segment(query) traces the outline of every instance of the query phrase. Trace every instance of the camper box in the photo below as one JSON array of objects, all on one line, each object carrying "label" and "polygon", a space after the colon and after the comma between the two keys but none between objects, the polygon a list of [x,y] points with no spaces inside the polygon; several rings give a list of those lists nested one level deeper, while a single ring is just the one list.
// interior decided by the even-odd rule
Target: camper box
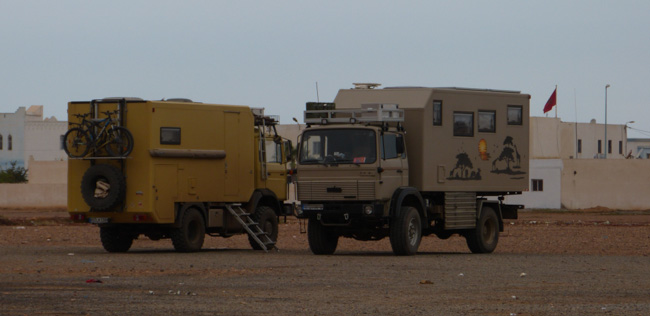
[{"label": "camper box", "polygon": [[529,163],[529,95],[514,91],[487,90],[456,88],[433,88],[407,87],[375,89],[371,86],[364,85],[354,89],[343,89],[339,91],[334,101],[336,109],[350,109],[366,107],[370,104],[395,104],[404,111],[404,124],[409,165],[409,185],[419,190],[432,192],[473,191],[480,195],[497,195],[512,192],[520,192],[528,189]]}]

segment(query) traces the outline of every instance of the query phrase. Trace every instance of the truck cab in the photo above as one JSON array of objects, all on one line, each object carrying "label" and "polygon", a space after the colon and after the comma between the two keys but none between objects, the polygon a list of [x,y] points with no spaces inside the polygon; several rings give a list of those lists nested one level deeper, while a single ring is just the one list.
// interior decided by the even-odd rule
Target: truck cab
[{"label": "truck cab", "polygon": [[[306,111],[305,123],[317,125],[311,126],[301,134],[297,170],[297,197],[302,203],[297,216],[308,219],[310,249],[317,254],[331,253],[335,250],[339,235],[360,240],[378,240],[390,235],[390,219],[395,216],[394,207],[390,205],[399,197],[400,188],[408,189],[408,178],[409,170],[404,133],[401,123],[403,119],[403,112],[392,104],[367,105],[363,110]],[[410,242],[419,243],[419,236],[412,236]]]}]

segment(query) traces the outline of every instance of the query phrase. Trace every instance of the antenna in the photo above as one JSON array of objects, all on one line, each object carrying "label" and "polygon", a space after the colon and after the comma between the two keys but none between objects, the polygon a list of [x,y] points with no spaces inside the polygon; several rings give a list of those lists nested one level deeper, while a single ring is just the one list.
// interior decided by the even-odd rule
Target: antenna
[{"label": "antenna", "polygon": [[317,98],[317,102],[319,102],[320,104],[319,98],[319,94],[318,83],[316,80],[316,88]]}]

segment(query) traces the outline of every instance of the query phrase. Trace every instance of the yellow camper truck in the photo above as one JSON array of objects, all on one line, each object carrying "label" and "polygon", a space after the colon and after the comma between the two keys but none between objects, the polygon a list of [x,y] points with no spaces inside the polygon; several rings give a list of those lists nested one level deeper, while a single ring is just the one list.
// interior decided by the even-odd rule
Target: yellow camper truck
[{"label": "yellow camper truck", "polygon": [[514,91],[476,89],[407,87],[376,89],[377,84],[357,84],[356,88],[340,90],[333,103],[323,104],[325,110],[305,111],[305,121],[308,125],[301,136],[297,166],[297,198],[302,202],[297,216],[308,219],[308,242],[314,254],[332,254],[336,249],[339,237],[348,237],[360,240],[378,240],[389,236],[394,254],[411,255],[416,253],[422,236],[434,234],[444,240],[457,233],[466,238],[469,249],[475,253],[490,253],[495,249],[504,219],[517,218],[517,211],[524,206],[502,203],[505,195],[520,193],[528,188],[529,95]]},{"label": "yellow camper truck", "polygon": [[[155,240],[171,237],[175,250],[184,252],[197,251],[202,247],[205,235],[228,237],[237,234],[248,233],[251,246],[255,249],[273,249],[278,233],[278,216],[290,211],[290,206],[284,204],[287,194],[286,163],[291,144],[281,139],[275,132],[276,121],[263,114],[263,109],[254,109],[244,106],[205,104],[185,99],[151,101],[134,98],[111,98],[80,102],[69,102],[68,115],[72,133],[67,134],[63,144],[70,152],[83,153],[69,159],[68,167],[68,208],[72,219],[79,222],[89,222],[99,225],[102,245],[108,252],[126,252],[140,234]],[[114,135],[102,139],[103,125],[118,125],[121,131],[129,131],[131,151],[120,152],[109,144]],[[75,151],[79,146],[89,146],[89,150]],[[85,137],[72,137],[75,133]]]}]

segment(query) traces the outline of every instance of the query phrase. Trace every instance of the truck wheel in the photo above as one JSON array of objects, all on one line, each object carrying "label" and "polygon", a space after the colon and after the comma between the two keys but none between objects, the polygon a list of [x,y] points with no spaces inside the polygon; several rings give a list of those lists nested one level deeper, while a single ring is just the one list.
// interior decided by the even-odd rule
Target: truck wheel
[{"label": "truck wheel", "polygon": [[323,226],[321,222],[315,219],[309,219],[308,224],[308,240],[310,248],[313,254],[320,255],[329,255],[334,253],[337,247],[338,243],[339,236],[331,232],[328,228]]},{"label": "truck wheel", "polygon": [[186,210],[181,219],[181,227],[172,229],[170,236],[175,250],[179,252],[195,252],[201,250],[205,236],[205,222],[203,216],[197,209],[193,208]]},{"label": "truck wheel", "polygon": [[472,253],[489,253],[493,252],[497,245],[499,236],[499,225],[498,218],[494,210],[489,207],[484,207],[479,218],[475,229],[470,231],[466,235],[466,239],[468,247]]},{"label": "truck wheel", "polygon": [[[81,191],[84,201],[95,211],[105,211],[121,203],[124,199],[126,191],[126,181],[124,176],[120,170],[114,166],[106,164],[96,164],[87,169],[82,178],[81,185]],[[108,189],[104,189],[103,192],[98,192],[98,182],[102,182],[104,185],[108,184]]]},{"label": "truck wheel", "polygon": [[103,246],[106,251],[115,253],[118,252],[127,252],[130,248],[136,236],[131,233],[126,232],[122,231],[118,228],[114,227],[100,227],[100,238]]},{"label": "truck wheel", "polygon": [[390,240],[393,251],[396,255],[413,255],[417,252],[422,236],[422,229],[420,216],[416,208],[407,206],[400,209],[395,219],[390,223]]},{"label": "truck wheel", "polygon": [[[276,215],[272,208],[267,206],[259,206],[251,217],[253,221],[257,222],[259,226],[267,235],[273,242],[277,242],[278,232],[278,220]],[[249,242],[251,246],[254,250],[262,250],[262,248],[249,234]],[[260,239],[263,241],[265,239]]]}]

